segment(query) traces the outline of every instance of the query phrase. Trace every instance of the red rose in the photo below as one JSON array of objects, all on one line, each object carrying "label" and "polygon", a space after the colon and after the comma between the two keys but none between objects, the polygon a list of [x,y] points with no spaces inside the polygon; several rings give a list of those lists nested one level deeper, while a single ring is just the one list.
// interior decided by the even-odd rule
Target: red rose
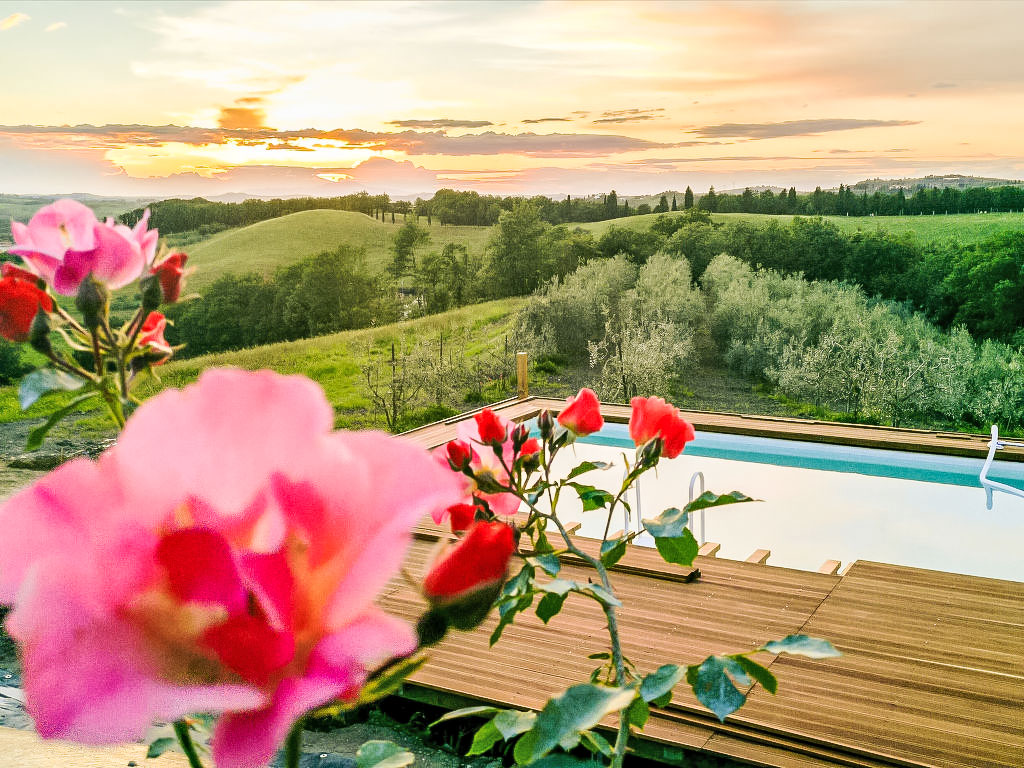
[{"label": "red rose", "polygon": [[20,279],[34,285],[38,285],[38,281],[42,278],[35,274],[10,262],[4,262],[0,268],[0,274],[4,277],[12,277]]},{"label": "red rose", "polygon": [[583,436],[599,431],[604,424],[600,409],[600,404],[595,393],[590,388],[583,388],[576,397],[567,400],[567,406],[558,417],[558,422],[578,436]]},{"label": "red rose", "polygon": [[512,527],[500,522],[476,521],[470,527],[466,535],[437,560],[424,580],[424,594],[433,603],[451,603],[486,588],[501,584],[504,580],[510,559],[515,549]]},{"label": "red rose", "polygon": [[507,437],[507,427],[498,416],[489,409],[485,408],[484,410],[474,416],[478,429],[478,433],[481,443],[488,445],[499,444],[503,443]]},{"label": "red rose", "polygon": [[142,326],[138,341],[139,347],[148,347],[150,351],[164,356],[153,364],[161,364],[171,355],[173,350],[164,337],[164,333],[167,323],[165,316],[158,312],[150,312]]},{"label": "red rose", "polygon": [[524,457],[533,455],[540,452],[540,444],[536,438],[528,438],[522,445],[520,449],[520,455]]},{"label": "red rose", "polygon": [[0,278],[0,335],[13,342],[23,342],[28,340],[32,323],[40,307],[49,312],[53,310],[53,303],[50,297],[35,285],[35,275],[31,280],[21,279],[20,275],[14,274]]},{"label": "red rose", "polygon": [[661,398],[655,397],[646,398],[636,397],[631,400],[632,410],[629,426],[630,436],[638,447],[658,437],[663,441],[662,455],[670,459],[677,457],[682,451],[686,443],[694,439],[695,435],[692,425],[683,418],[677,408]]},{"label": "red rose", "polygon": [[158,276],[164,303],[174,303],[178,301],[184,282],[184,266],[187,260],[187,254],[180,252],[174,252],[169,255],[158,264],[151,268],[151,273]]},{"label": "red rose", "polygon": [[450,464],[455,471],[460,471],[469,465],[473,458],[473,449],[469,444],[461,440],[452,440],[446,445],[447,454]]},{"label": "red rose", "polygon": [[458,533],[466,530],[471,526],[474,521],[478,507],[473,504],[462,503],[450,506],[447,510],[452,531]]}]

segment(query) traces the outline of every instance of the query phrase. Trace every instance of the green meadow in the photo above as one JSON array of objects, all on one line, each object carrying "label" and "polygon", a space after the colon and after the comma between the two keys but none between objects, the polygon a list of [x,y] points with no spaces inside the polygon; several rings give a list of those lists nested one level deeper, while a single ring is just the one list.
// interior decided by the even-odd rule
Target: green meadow
[{"label": "green meadow", "polygon": [[[462,331],[471,341],[465,352],[467,362],[501,348],[506,334],[510,333],[514,314],[527,300],[518,298],[500,300],[468,306],[442,313],[390,325],[357,330],[174,361],[156,369],[160,382],[142,382],[136,391],[140,398],[148,397],[167,387],[181,387],[197,379],[203,370],[216,366],[231,366],[250,370],[271,369],[283,374],[300,374],[310,377],[322,386],[337,415],[336,426],[346,428],[379,427],[364,387],[361,366],[371,359],[382,360],[390,355],[391,344],[436,343],[442,333],[445,338]],[[49,395],[24,412],[19,409],[16,386],[0,387],[0,423],[44,417],[72,399],[74,395]],[[55,434],[74,425],[74,430],[86,436],[97,436],[111,430],[105,414],[91,410],[76,421],[68,420]]]},{"label": "green meadow", "polygon": [[[198,244],[186,248],[192,265],[198,268],[189,285],[199,289],[225,274],[252,271],[268,276],[277,268],[346,244],[365,249],[368,269],[379,270],[390,260],[394,236],[404,220],[399,216],[393,225],[389,217],[383,222],[357,212],[329,210],[310,210],[295,213],[220,233]],[[427,225],[426,218],[421,218],[418,225],[430,233],[430,241],[417,249],[419,253],[441,249],[449,241],[464,244],[474,253],[482,251],[490,235],[491,228],[485,227]]]},{"label": "green meadow", "polygon": [[[1005,229],[1024,229],[1024,213],[990,213],[986,214],[966,214],[874,217],[828,216],[822,218],[833,223],[843,232],[886,230],[896,234],[911,233],[922,243],[945,240],[956,240],[964,244],[979,242]],[[612,226],[641,230],[647,230],[659,215],[676,216],[683,215],[682,211],[663,214],[647,214],[570,226],[579,226],[599,237]],[[790,224],[795,216],[749,213],[714,213],[711,220],[721,223],[739,221],[762,225],[775,220],[784,225]]]}]

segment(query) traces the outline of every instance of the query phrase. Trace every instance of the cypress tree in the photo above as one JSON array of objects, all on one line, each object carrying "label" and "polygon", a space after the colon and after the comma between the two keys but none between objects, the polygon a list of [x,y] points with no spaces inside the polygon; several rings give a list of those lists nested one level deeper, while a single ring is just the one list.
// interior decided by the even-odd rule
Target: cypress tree
[{"label": "cypress tree", "polygon": [[690,186],[687,186],[684,195],[684,209],[689,209],[693,208],[694,204],[694,195]]},{"label": "cypress tree", "polygon": [[673,212],[678,210],[677,200],[675,195],[673,195],[671,206],[671,211],[674,211]]}]

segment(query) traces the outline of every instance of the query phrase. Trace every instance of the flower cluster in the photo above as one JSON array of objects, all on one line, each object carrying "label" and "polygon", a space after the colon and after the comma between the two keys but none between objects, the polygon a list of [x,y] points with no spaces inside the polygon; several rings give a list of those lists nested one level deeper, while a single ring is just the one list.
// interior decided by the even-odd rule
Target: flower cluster
[{"label": "flower cluster", "polygon": [[[54,375],[29,378],[29,395],[21,398],[26,405],[51,388],[78,389],[102,401],[120,427],[135,404],[129,394],[133,378],[138,374],[166,361],[174,352],[164,337],[167,320],[157,307],[179,301],[186,276],[187,254],[176,252],[158,255],[158,231],[150,228],[148,210],[132,229],[110,219],[100,222],[89,208],[75,200],[64,199],[42,208],[25,224],[13,221],[11,227],[15,245],[8,250],[22,258],[22,266],[4,263],[0,280],[0,336],[15,342],[26,342],[49,359],[54,373],[69,374],[71,379]],[[132,318],[120,328],[113,328],[110,321],[110,294],[137,282],[140,306]],[[57,296],[74,297],[77,318],[58,304]],[[55,346],[57,336],[64,341],[68,351]],[[83,355],[90,363],[82,365]]]},{"label": "flower cluster", "polygon": [[[97,461],[77,458],[0,505],[0,602],[16,604],[7,625],[21,646],[28,706],[41,735],[94,743],[139,740],[154,717],[171,720],[195,711],[221,712],[212,750],[219,768],[266,765],[295,720],[314,707],[336,699],[353,700],[372,672],[389,659],[412,652],[418,643],[411,627],[374,607],[373,600],[401,565],[417,519],[458,501],[461,484],[423,450],[383,434],[331,432],[334,412],[317,386],[305,378],[215,369],[187,389],[160,394],[139,407],[115,445]],[[494,534],[478,548],[475,538],[451,553],[426,580],[428,593],[446,598],[472,581],[477,565],[466,552],[495,549]],[[501,579],[505,565],[480,570],[486,579]]]}]

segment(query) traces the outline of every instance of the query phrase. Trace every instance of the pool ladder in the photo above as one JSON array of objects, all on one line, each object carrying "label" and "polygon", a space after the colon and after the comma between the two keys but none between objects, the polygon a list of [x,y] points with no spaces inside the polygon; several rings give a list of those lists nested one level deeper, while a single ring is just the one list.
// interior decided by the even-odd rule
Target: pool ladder
[{"label": "pool ladder", "polygon": [[[643,532],[641,506],[640,482],[638,478],[633,487],[634,491],[634,501],[633,508],[635,512],[636,526],[636,533]],[[703,545],[705,541],[705,510],[699,510],[700,518],[700,531],[699,536],[696,529],[696,518],[694,514],[690,514],[690,519],[687,525],[697,540],[699,545]],[[697,471],[692,475],[689,485],[689,502],[693,501],[695,497],[694,492],[695,486],[699,480],[700,496],[705,492],[705,480],[702,471]],[[633,530],[630,511],[624,507],[624,524],[623,531],[628,533]],[[623,483],[628,475],[628,470],[624,470]]]},{"label": "pool ladder", "polygon": [[993,507],[993,493],[997,490],[1015,496],[1024,498],[1024,489],[1017,488],[988,478],[988,472],[994,459],[996,450],[1002,448],[1010,446],[1017,447],[1024,447],[1024,442],[999,440],[998,426],[993,424],[991,428],[991,439],[988,444],[989,450],[984,464],[979,476],[980,483],[986,492],[986,506],[990,511]]}]

